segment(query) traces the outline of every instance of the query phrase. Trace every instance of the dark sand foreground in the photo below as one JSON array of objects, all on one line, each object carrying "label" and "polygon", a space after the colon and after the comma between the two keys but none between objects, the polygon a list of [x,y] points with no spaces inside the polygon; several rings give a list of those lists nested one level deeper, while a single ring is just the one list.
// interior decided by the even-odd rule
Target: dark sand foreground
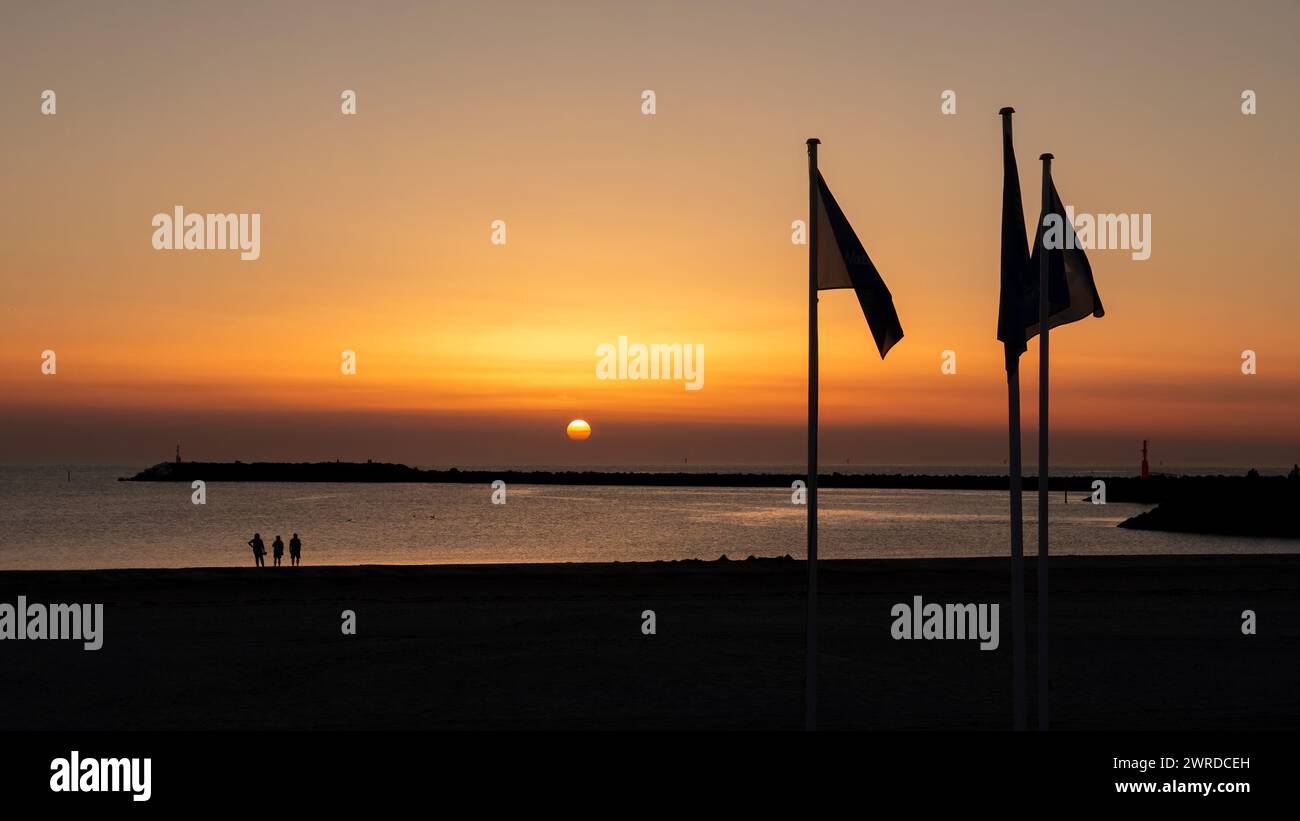
[{"label": "dark sand foreground", "polygon": [[[602,565],[384,566],[0,573],[0,602],[103,602],[106,622],[104,649],[86,653],[79,642],[0,641],[0,729],[497,728],[802,728],[806,565],[792,560]],[[1052,561],[1053,721],[1059,729],[1300,728],[1300,556],[1059,558]],[[1011,720],[1009,561],[963,559],[821,562],[821,726],[827,729],[1006,728]],[[982,652],[974,641],[894,641],[889,608],[920,594],[929,602],[1001,602],[1001,646]],[[1258,614],[1258,636],[1241,634],[1241,611],[1250,608]],[[340,635],[340,612],[357,611],[358,636]],[[641,635],[641,612],[656,610],[658,635]],[[1035,570],[1028,561],[1031,623]]]}]

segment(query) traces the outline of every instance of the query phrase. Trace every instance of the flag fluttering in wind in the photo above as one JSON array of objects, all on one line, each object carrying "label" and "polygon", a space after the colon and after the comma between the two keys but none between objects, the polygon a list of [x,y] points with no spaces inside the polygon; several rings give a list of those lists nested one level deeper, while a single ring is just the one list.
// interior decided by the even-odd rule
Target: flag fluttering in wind
[{"label": "flag fluttering in wind", "polygon": [[851,288],[855,291],[882,359],[904,335],[889,290],[830,191],[823,178],[818,172],[815,208],[819,246],[816,252],[817,290]]},{"label": "flag fluttering in wind", "polygon": [[1000,295],[997,338],[1004,343],[1008,374],[1015,368],[1018,358],[1026,349],[1026,326],[1036,324],[1037,308],[1037,282],[1036,269],[1031,269],[1018,169],[1013,146],[1010,117],[1014,110],[1005,107],[1001,112],[1003,123],[1004,178],[1001,235],[1001,262]]},{"label": "flag fluttering in wind", "polygon": [[817,169],[817,147],[820,141],[814,138],[807,141],[809,165],[809,342],[808,475],[805,500],[808,511],[808,579],[806,657],[806,729],[816,729],[817,677],[817,520],[818,344],[817,306],[819,290],[851,288],[855,291],[882,359],[904,335],[890,292]]},{"label": "flag fluttering in wind", "polygon": [[[1048,246],[1048,271],[1050,315],[1048,323],[1049,329],[1077,321],[1088,316],[1104,317],[1104,310],[1095,283],[1089,261],[1079,243],[1053,181],[1048,178],[1049,199],[1038,222],[1030,271],[1038,271],[1045,241]],[[1035,307],[1027,316],[1033,317],[1032,322],[1026,322],[1025,335],[1027,339],[1039,333],[1037,281],[1034,276],[1035,285],[1032,300]]]}]

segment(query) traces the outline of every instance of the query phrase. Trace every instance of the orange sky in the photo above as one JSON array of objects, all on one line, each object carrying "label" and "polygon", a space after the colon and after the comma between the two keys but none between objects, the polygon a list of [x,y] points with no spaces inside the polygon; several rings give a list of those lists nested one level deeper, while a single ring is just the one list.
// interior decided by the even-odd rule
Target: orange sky
[{"label": "orange sky", "polygon": [[[1300,459],[1297,262],[1292,254],[1300,66],[1292,40],[1300,15],[1295,4],[1130,4],[695,3],[639,5],[391,4],[376,12],[335,3],[105,9],[22,7],[0,35],[0,132],[3,136],[0,361],[0,461],[156,461],[180,439],[194,458],[396,458],[418,463],[678,460],[759,462],[798,459],[806,396],[806,248],[790,244],[790,221],[807,216],[804,139],[820,136],[822,172],[892,290],[907,338],[881,363],[851,292],[822,297],[822,415],[830,461],[996,464],[1005,448],[1005,387],[995,334],[1001,171],[998,107],[1016,106],[1016,141],[1030,222],[1037,215],[1040,152],[1051,151],[1061,196],[1079,211],[1151,213],[1153,256],[1142,263],[1117,250],[1089,254],[1108,313],[1053,334],[1053,423],[1066,461],[1109,464],[1131,461],[1138,438],[1152,437],[1172,464],[1283,464]],[[261,259],[242,263],[236,253],[153,251],[150,218],[181,203],[187,210],[261,213]],[[634,342],[704,343],[706,387],[595,379],[595,347],[624,335]],[[1036,344],[1025,359],[1025,422],[1035,415]],[[580,446],[563,440],[563,424],[581,415],[596,433]],[[40,115],[40,91],[57,90],[58,115]],[[341,90],[357,90],[358,115],[339,114]],[[1258,351],[1259,374],[1239,373],[1244,348]],[[492,220],[507,220],[507,246],[489,243]],[[1240,92],[1257,91],[1259,114],[1241,115]],[[357,351],[357,376],[339,373],[342,350]],[[56,350],[58,374],[40,374],[40,353]],[[939,113],[944,89],[957,91],[957,115]],[[939,373],[944,349],[957,352],[958,374]],[[655,90],[657,114],[642,116],[640,93]]]}]

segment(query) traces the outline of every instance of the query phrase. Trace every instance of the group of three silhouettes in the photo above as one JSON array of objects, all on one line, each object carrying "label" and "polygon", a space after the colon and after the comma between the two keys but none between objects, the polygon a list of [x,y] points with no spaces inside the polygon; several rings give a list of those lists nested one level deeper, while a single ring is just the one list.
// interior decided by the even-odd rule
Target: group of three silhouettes
[{"label": "group of three silhouettes", "polygon": [[[264,557],[267,551],[264,543],[259,533],[255,533],[253,537],[248,543],[253,551],[256,566],[261,567],[265,566]],[[297,533],[294,533],[289,543],[289,549],[292,566],[300,565],[302,543]],[[274,561],[274,566],[280,566],[285,546],[281,536],[277,534],[272,545]]]}]

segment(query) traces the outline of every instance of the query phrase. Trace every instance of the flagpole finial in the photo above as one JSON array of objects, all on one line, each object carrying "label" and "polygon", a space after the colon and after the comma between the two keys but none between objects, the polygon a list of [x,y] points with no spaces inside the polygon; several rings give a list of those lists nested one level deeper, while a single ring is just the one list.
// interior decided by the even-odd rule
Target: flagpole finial
[{"label": "flagpole finial", "polygon": [[809,138],[806,142],[807,145],[815,145],[821,143],[820,139],[816,138]]},{"label": "flagpole finial", "polygon": [[1050,153],[1045,153],[1040,155],[1040,160],[1045,161],[1049,161],[1054,159],[1054,155]]},{"label": "flagpole finial", "polygon": [[1006,116],[1011,114],[1015,112],[1015,109],[1009,106],[1000,109],[998,113],[1002,116]]}]

